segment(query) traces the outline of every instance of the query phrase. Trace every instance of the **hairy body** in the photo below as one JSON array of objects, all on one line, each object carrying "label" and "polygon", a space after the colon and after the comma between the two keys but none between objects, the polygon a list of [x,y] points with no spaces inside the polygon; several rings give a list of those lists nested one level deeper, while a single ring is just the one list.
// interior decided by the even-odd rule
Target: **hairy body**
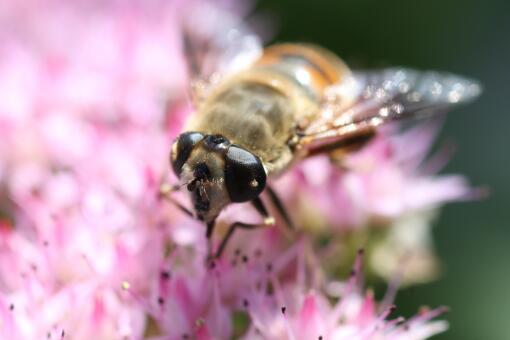
[{"label": "hairy body", "polygon": [[340,59],[324,49],[312,45],[282,44],[267,48],[259,60],[251,68],[222,81],[199,108],[197,113],[185,130],[190,131],[198,131],[208,134],[221,134],[233,143],[241,146],[261,158],[269,176],[274,176],[281,173],[299,158],[299,152],[294,147],[296,138],[302,125],[315,119],[320,112],[320,102],[324,95],[324,89],[338,82],[351,73]]}]

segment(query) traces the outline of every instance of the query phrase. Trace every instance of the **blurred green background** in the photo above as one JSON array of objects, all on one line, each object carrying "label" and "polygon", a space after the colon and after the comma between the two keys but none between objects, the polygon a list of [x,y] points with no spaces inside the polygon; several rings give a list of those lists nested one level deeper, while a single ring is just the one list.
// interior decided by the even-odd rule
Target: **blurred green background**
[{"label": "blurred green background", "polygon": [[444,210],[434,232],[438,253],[443,261],[444,273],[439,281],[426,285],[401,290],[397,300],[399,314],[409,315],[422,305],[448,305],[452,311],[445,316],[450,322],[451,330],[434,339],[491,340],[510,339],[510,181],[506,178],[510,173],[510,115],[507,111],[510,99],[510,3],[506,0],[432,0],[427,1],[327,0],[260,0],[257,10],[271,13],[277,22],[276,41],[309,41],[328,47],[351,64],[367,67],[402,65],[422,69],[432,69],[450,71],[479,79],[484,87],[484,94],[477,102],[457,110],[448,116],[440,141],[453,140],[458,146],[458,150],[444,172],[465,174],[475,186],[488,186],[491,190],[491,196],[483,201],[448,205]]}]

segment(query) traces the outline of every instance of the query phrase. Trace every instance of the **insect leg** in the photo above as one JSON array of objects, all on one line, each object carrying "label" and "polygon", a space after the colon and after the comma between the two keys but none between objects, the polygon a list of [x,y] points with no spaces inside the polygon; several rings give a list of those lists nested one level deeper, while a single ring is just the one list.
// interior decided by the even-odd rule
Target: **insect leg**
[{"label": "insect leg", "polygon": [[213,249],[212,242],[212,236],[216,222],[216,220],[214,220],[212,221],[207,223],[206,229],[207,249],[207,261],[210,261],[212,258],[213,260],[212,249]]},{"label": "insect leg", "polygon": [[226,234],[222,240],[220,244],[216,253],[216,258],[220,258],[229,240],[232,236],[235,230],[239,228],[244,229],[255,229],[263,227],[273,226],[275,222],[274,217],[270,216],[268,212],[260,198],[257,198],[252,201],[252,203],[256,209],[264,218],[263,222],[256,224],[252,224],[241,222],[236,222],[230,225]]},{"label": "insect leg", "polygon": [[294,230],[296,229],[294,224],[291,218],[282,202],[274,190],[269,186],[267,186],[267,192],[268,190],[269,197],[273,205],[277,210],[281,217],[282,217],[286,224],[289,229]]},{"label": "insect leg", "polygon": [[180,188],[180,186],[169,186],[171,185],[165,183],[161,185],[158,193],[158,197],[166,200],[174,205],[180,210],[189,216],[193,218],[194,218],[194,214],[171,196],[172,192],[178,191]]},{"label": "insect leg", "polygon": [[216,221],[214,220],[211,222],[207,223],[206,236],[207,239],[211,239],[215,224]]}]

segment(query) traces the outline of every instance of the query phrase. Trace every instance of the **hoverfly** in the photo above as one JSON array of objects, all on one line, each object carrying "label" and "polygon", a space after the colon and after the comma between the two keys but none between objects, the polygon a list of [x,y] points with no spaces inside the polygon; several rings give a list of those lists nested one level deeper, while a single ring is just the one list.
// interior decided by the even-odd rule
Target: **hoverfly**
[{"label": "hoverfly", "polygon": [[[196,110],[184,130],[172,144],[170,160],[173,170],[180,180],[180,185],[161,190],[164,195],[186,213],[204,222],[207,226],[206,235],[210,240],[218,214],[230,203],[251,202],[264,219],[262,223],[252,224],[237,221],[231,225],[216,252],[216,257],[221,255],[229,239],[237,228],[251,229],[274,224],[273,220],[259,196],[264,190],[287,225],[293,225],[279,198],[268,184],[268,180],[279,176],[299,161],[311,156],[340,150],[351,151],[363,147],[377,132],[380,125],[406,118],[428,116],[443,113],[454,105],[470,101],[479,95],[480,87],[476,82],[448,73],[422,72],[404,68],[391,68],[372,71],[351,70],[341,59],[331,52],[315,45],[290,43],[278,44],[263,48],[260,40],[239,21],[230,16],[214,22],[215,27],[199,30],[200,26],[183,28],[184,50],[192,80],[192,96]],[[169,196],[170,191],[185,187],[189,191],[194,211],[189,210]],[[202,8],[192,14],[200,20],[216,15],[213,8]]]}]

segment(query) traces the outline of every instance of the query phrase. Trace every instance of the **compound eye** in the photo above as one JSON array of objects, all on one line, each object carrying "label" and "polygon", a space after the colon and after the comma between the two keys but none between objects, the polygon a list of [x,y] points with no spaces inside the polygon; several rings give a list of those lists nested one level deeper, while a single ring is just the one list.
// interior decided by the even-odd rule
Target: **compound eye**
[{"label": "compound eye", "polygon": [[171,163],[174,173],[179,177],[184,163],[187,161],[194,146],[204,138],[204,135],[198,132],[185,132],[180,135],[174,142],[171,149],[171,153],[170,157]]},{"label": "compound eye", "polygon": [[225,182],[230,198],[232,202],[245,202],[255,199],[264,189],[266,182],[266,173],[261,161],[258,157],[238,146],[231,146],[228,150],[225,157]]}]

